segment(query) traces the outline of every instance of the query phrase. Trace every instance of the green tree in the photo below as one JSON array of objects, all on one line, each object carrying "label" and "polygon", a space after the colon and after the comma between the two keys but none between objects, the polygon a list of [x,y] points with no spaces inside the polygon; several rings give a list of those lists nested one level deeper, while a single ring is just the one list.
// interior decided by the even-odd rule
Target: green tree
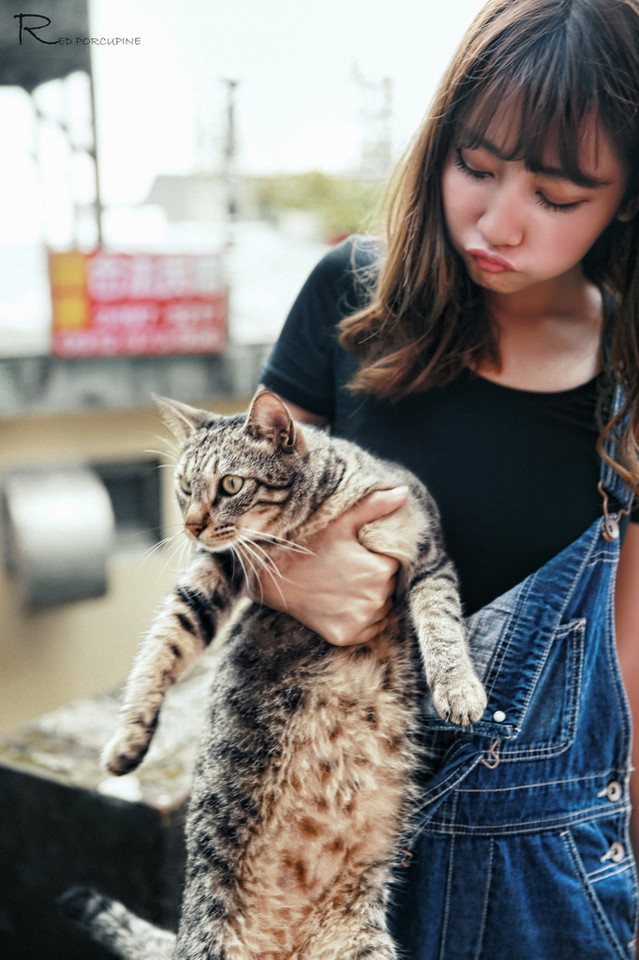
[{"label": "green tree", "polygon": [[327,238],[340,237],[354,232],[372,230],[377,226],[385,185],[384,180],[372,180],[353,177],[335,177],[317,171],[299,174],[254,179],[247,182],[247,195],[251,205],[255,205],[261,218],[276,221],[280,212],[296,210],[309,212],[316,215],[323,235]]}]

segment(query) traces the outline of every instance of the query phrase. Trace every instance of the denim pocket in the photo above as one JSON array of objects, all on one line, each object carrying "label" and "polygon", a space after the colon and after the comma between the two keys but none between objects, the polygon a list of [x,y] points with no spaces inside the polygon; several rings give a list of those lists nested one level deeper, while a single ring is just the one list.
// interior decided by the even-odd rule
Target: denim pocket
[{"label": "denim pocket", "polygon": [[[585,619],[576,619],[559,625],[547,634],[542,631],[528,633],[509,630],[507,624],[490,636],[470,637],[471,647],[477,641],[480,654],[486,659],[483,680],[488,696],[488,706],[481,720],[457,733],[469,736],[482,750],[499,741],[499,760],[524,760],[553,757],[568,749],[574,741],[577,730],[583,671],[586,624]],[[425,711],[425,721],[430,732],[444,730],[450,733],[453,725],[439,719],[428,696]],[[485,653],[490,647],[491,657]]]},{"label": "denim pocket", "polygon": [[508,690],[508,678],[505,674],[491,688],[488,680],[490,694],[489,709],[494,708],[493,716],[500,710],[515,728],[510,739],[503,739],[500,754],[503,760],[546,758],[558,755],[570,747],[574,741],[577,731],[583,672],[586,620],[580,619],[560,625],[547,641],[534,673],[529,679],[528,687],[510,706],[507,691],[504,697],[501,691]]}]

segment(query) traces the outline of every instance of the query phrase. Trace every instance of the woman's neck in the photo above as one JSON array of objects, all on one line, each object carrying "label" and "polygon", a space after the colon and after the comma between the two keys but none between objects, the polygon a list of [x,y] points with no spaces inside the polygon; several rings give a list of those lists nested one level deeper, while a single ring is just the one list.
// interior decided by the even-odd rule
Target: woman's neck
[{"label": "woman's neck", "polygon": [[502,385],[531,391],[552,392],[574,388],[593,378],[602,367],[601,334],[603,322],[603,304],[600,290],[581,275],[559,284],[548,284],[510,295],[488,294],[486,304],[497,330],[500,362],[497,366],[487,361],[475,369],[477,373]]}]

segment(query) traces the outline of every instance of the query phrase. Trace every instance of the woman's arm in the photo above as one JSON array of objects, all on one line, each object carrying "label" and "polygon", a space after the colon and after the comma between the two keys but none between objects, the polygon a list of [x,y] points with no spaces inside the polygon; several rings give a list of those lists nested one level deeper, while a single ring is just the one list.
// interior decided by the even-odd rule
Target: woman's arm
[{"label": "woman's arm", "polygon": [[[253,597],[275,609],[286,611],[334,645],[344,646],[368,642],[382,630],[390,605],[398,564],[395,559],[368,551],[358,540],[357,533],[360,527],[397,509],[405,502],[408,492],[405,487],[391,490],[374,492],[330,523],[308,543],[312,555],[285,552],[278,560],[274,576],[266,571],[252,589]],[[324,427],[326,420],[283,399],[294,420]]]},{"label": "woman's arm", "polygon": [[[622,548],[617,578],[616,593],[616,623],[618,654],[631,710],[634,730],[639,732],[639,523],[630,523]],[[639,861],[639,736],[633,736],[632,763],[635,770],[631,777],[631,797],[633,804],[633,811],[631,823],[631,834],[636,857]]]}]

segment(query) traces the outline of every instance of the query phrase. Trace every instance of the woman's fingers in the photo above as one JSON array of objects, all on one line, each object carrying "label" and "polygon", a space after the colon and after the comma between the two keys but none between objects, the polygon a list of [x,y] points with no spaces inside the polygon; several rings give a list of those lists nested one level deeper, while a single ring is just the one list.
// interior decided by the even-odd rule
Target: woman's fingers
[{"label": "woman's fingers", "polygon": [[385,624],[396,583],[398,561],[384,554],[371,552],[361,544],[356,534],[361,527],[391,513],[404,503],[408,494],[408,488],[400,487],[385,491],[375,491],[330,523],[307,543],[311,554],[286,552],[277,557],[277,565],[259,573],[249,588],[253,598],[275,609],[286,611],[334,645],[345,646],[366,642],[378,634]]}]

